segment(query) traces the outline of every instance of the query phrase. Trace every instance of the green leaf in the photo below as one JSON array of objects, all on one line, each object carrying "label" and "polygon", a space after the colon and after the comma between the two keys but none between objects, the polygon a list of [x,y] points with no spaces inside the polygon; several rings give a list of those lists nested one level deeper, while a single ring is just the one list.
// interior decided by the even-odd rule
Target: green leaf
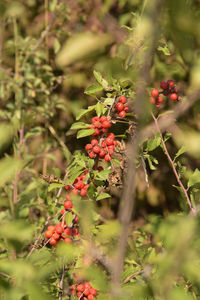
[{"label": "green leaf", "polygon": [[83,171],[84,167],[80,166],[76,166],[78,167],[75,167],[70,170],[70,174],[72,174],[70,177],[70,181],[73,185],[75,178],[76,180],[77,176],[79,176]]},{"label": "green leaf", "polygon": [[94,129],[84,129],[77,132],[77,139],[92,135],[94,133]]},{"label": "green leaf", "polygon": [[107,193],[102,193],[99,195],[98,196],[96,199],[98,201],[106,198],[110,198],[112,196]]},{"label": "green leaf", "polygon": [[182,146],[178,151],[175,156],[174,159],[175,160],[176,159],[181,155],[187,151],[187,150],[186,146]]},{"label": "green leaf", "polygon": [[107,108],[105,108],[105,106],[98,102],[96,105],[95,109],[98,116],[98,117],[102,115],[103,113],[104,115],[105,110],[107,110]]},{"label": "green leaf", "polygon": [[62,183],[51,183],[48,188],[48,192],[52,191],[53,190],[64,186],[63,185]]},{"label": "green leaf", "polygon": [[197,169],[196,168],[194,172],[190,177],[188,183],[188,185],[187,185],[189,189],[192,185],[193,186],[198,183],[200,183],[200,171]]},{"label": "green leaf", "polygon": [[17,171],[18,171],[21,169],[23,162],[14,158],[7,157],[1,160],[0,161],[0,173],[1,175],[0,186],[3,186],[7,181],[11,181],[15,176]]},{"label": "green leaf", "polygon": [[98,72],[94,70],[94,72],[93,73],[96,79],[101,86],[103,86],[104,89],[107,89],[109,85],[107,81],[108,80],[103,79],[103,78],[100,72]]},{"label": "green leaf", "polygon": [[111,170],[107,169],[105,170],[104,170],[100,172],[97,173],[94,178],[97,180],[105,180],[109,177],[108,176],[111,172]]},{"label": "green leaf", "polygon": [[31,129],[26,133],[25,138],[26,139],[30,138],[28,137],[36,136],[40,135],[43,130],[44,129],[40,127],[36,127]]},{"label": "green leaf", "polygon": [[162,51],[164,54],[164,55],[168,56],[171,55],[169,48],[168,49],[167,45],[163,46],[159,46],[157,49],[158,51]]},{"label": "green leaf", "polygon": [[85,89],[84,93],[88,95],[92,95],[97,93],[103,90],[102,86],[96,84],[92,84],[92,85]]},{"label": "green leaf", "polygon": [[161,142],[161,138],[160,136],[156,136],[156,137],[149,139],[147,143],[146,150],[148,151],[152,151],[158,147],[159,145],[160,147]]},{"label": "green leaf", "polygon": [[96,105],[92,105],[94,106],[89,106],[88,109],[81,109],[77,115],[76,118],[76,120],[78,120],[83,116],[88,113],[94,110],[95,110]]},{"label": "green leaf", "polygon": [[104,100],[104,104],[108,105],[112,105],[114,100],[114,98],[107,98]]},{"label": "green leaf", "polygon": [[88,128],[90,125],[82,122],[76,122],[75,124],[74,122],[70,128],[71,130],[76,129]]},{"label": "green leaf", "polygon": [[157,119],[159,119],[159,118],[169,114],[171,114],[175,112],[172,110],[168,110],[158,115]]}]

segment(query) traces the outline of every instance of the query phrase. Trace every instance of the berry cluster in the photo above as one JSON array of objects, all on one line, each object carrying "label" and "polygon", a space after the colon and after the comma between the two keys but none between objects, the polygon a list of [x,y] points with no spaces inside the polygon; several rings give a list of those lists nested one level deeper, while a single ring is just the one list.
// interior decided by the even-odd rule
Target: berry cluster
[{"label": "berry cluster", "polygon": [[97,136],[96,137],[101,135],[105,133],[107,133],[109,127],[111,127],[111,123],[106,116],[102,116],[100,117],[96,116],[92,118],[92,125],[88,128],[93,129],[96,131],[93,134],[93,136]]},{"label": "berry cluster", "polygon": [[125,105],[127,101],[127,100],[125,96],[121,96],[121,98],[120,96],[116,105],[115,104],[115,109],[119,116],[119,117],[124,118],[129,111],[129,108],[126,106]]},{"label": "berry cluster", "polygon": [[173,80],[169,80],[167,81],[161,81],[160,83],[160,87],[162,90],[163,91],[158,91],[160,90],[154,88],[154,89],[151,90],[151,94],[150,101],[153,105],[154,103],[156,107],[160,107],[160,103],[162,103],[163,99],[160,95],[162,94],[165,96],[169,96],[169,99],[174,101],[179,100],[181,100],[181,97],[177,95],[178,90],[177,89]]},{"label": "berry cluster", "polygon": [[153,104],[155,104],[156,107],[160,107],[160,103],[162,103],[163,99],[160,95],[159,97],[159,90],[157,89],[152,89],[151,92],[150,102]]},{"label": "berry cluster", "polygon": [[[45,236],[48,240],[49,244],[55,246],[59,241],[63,241],[67,243],[71,243],[75,236],[76,237],[80,237],[80,233],[78,231],[77,224],[79,220],[79,217],[76,215],[74,215],[72,226],[68,227],[63,218],[62,222],[61,222],[55,226],[52,225],[48,226],[48,227],[45,233]],[[70,211],[70,213],[73,206],[68,195],[66,195],[66,200],[64,203],[64,209],[62,209],[60,213],[64,216],[66,213],[66,212]],[[73,211],[72,214],[74,214]]]},{"label": "berry cluster", "polygon": [[[73,185],[69,185],[65,186],[66,191],[67,190],[71,190],[69,189],[73,188],[72,193],[76,194],[80,193],[81,196],[85,196],[87,194],[87,190],[89,186],[88,182],[87,184],[87,178],[86,178],[88,171],[86,170],[85,169],[84,174],[83,174],[77,177],[74,182]],[[84,182],[85,180],[86,182]]]},{"label": "berry cluster", "polygon": [[115,145],[116,147],[118,143],[115,139],[115,135],[113,133],[109,133],[106,138],[103,138],[98,141],[99,140],[93,139],[92,138],[91,143],[86,145],[85,148],[88,153],[89,157],[93,159],[97,157],[98,155],[98,157],[103,159],[103,157],[105,161],[110,161],[111,159],[111,157],[115,150]]},{"label": "berry cluster", "polygon": [[173,80],[168,80],[167,82],[163,81],[160,82],[160,88],[164,90],[161,92],[166,96],[171,95],[169,96],[170,100],[176,101],[177,100],[181,100],[180,96],[179,98],[177,94],[178,91]]},{"label": "berry cluster", "polygon": [[70,286],[69,295],[73,295],[77,297],[78,299],[83,300],[87,300],[85,299],[92,300],[97,297],[97,290],[93,288],[89,282],[86,282],[82,284],[78,284]]}]

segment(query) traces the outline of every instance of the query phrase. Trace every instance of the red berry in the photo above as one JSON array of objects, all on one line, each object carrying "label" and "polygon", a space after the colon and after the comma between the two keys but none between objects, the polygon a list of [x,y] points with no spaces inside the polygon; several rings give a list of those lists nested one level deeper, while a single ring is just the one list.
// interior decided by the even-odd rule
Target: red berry
[{"label": "red berry", "polygon": [[112,124],[108,121],[104,121],[102,124],[102,127],[105,128],[109,128],[111,125]]},{"label": "red berry", "polygon": [[72,207],[72,205],[71,201],[67,200],[69,201],[65,201],[64,204],[64,206],[66,210],[69,209],[73,208]]},{"label": "red berry", "polygon": [[99,157],[101,157],[101,158],[105,156],[106,155],[106,151],[103,149],[101,149],[99,153]]},{"label": "red berry", "polygon": [[64,187],[66,191],[67,190],[70,190],[71,188],[72,187],[68,185]]},{"label": "red berry", "polygon": [[92,149],[92,145],[91,144],[87,144],[85,147],[86,151],[91,150]]},{"label": "red berry", "polygon": [[124,104],[125,104],[127,100],[125,96],[121,96],[119,99],[120,102]]},{"label": "red berry", "polygon": [[119,116],[119,117],[124,118],[126,114],[126,113],[124,110],[120,111]]},{"label": "red berry", "polygon": [[101,116],[100,121],[103,122],[107,121],[107,117],[105,116]]},{"label": "red berry", "polygon": [[79,216],[77,215],[74,220],[75,223],[78,223],[79,219]]},{"label": "red berry", "polygon": [[96,289],[92,288],[89,289],[90,293],[91,294],[95,296],[97,295],[97,293]]},{"label": "red berry", "polygon": [[84,290],[84,285],[80,284],[79,284],[76,289],[77,289],[77,291],[82,293]]},{"label": "red berry", "polygon": [[153,105],[154,104],[156,103],[156,99],[154,97],[150,97],[150,101]]},{"label": "red berry", "polygon": [[169,87],[173,87],[174,85],[174,81],[172,80],[168,80],[167,82],[169,86]]},{"label": "red berry", "polygon": [[79,229],[75,228],[73,230],[73,235],[77,235],[78,234],[78,230]]},{"label": "red berry", "polygon": [[168,88],[168,83],[164,81],[161,81],[160,84],[160,88],[165,90],[166,89]]},{"label": "red berry", "polygon": [[178,97],[176,93],[172,93],[170,96],[170,99],[175,101],[176,99],[177,101]]},{"label": "red berry", "polygon": [[45,234],[46,239],[47,238],[51,238],[53,234],[53,232],[51,231],[46,231]]},{"label": "red berry", "polygon": [[89,155],[90,158],[94,159],[96,156],[97,155],[93,152],[90,152]]},{"label": "red berry", "polygon": [[84,291],[84,295],[87,296],[90,294],[89,289],[85,289]]},{"label": "red berry", "polygon": [[[63,232],[63,227],[61,225],[57,225],[56,228],[56,232],[60,234]],[[67,201],[66,200],[66,202],[67,202]]]},{"label": "red berry", "polygon": [[94,134],[93,132],[93,136],[98,136],[100,133],[99,129],[96,128]]},{"label": "red berry", "polygon": [[92,147],[93,146],[97,146],[98,144],[98,140],[96,139],[92,139],[91,142]]},{"label": "red berry", "polygon": [[54,232],[55,230],[55,226],[51,225],[47,227],[47,230],[50,231]]},{"label": "red berry", "polygon": [[66,200],[68,200],[69,202],[70,198],[70,197],[67,193],[66,196]]},{"label": "red berry", "polygon": [[91,294],[89,294],[87,298],[89,300],[93,300],[94,298],[95,297]]},{"label": "red berry", "polygon": [[102,133],[107,133],[108,129],[109,128],[102,128]]},{"label": "red berry", "polygon": [[161,106],[158,104],[156,104],[156,107],[159,108]]},{"label": "red berry", "polygon": [[123,111],[124,107],[123,103],[119,102],[118,102],[115,107],[118,112]]},{"label": "red berry", "polygon": [[65,214],[65,209],[61,209],[60,214],[63,215]]},{"label": "red berry", "polygon": [[60,239],[60,233],[59,235],[56,231],[53,236],[54,239],[56,240]]},{"label": "red berry", "polygon": [[151,92],[152,97],[158,97],[159,95],[159,91],[156,89],[152,89]]},{"label": "red berry", "polygon": [[105,141],[107,146],[113,145],[113,139],[109,137],[107,137]]},{"label": "red berry", "polygon": [[106,154],[104,158],[106,162],[107,161],[110,161],[111,160],[111,156],[108,154]]},{"label": "red berry", "polygon": [[49,242],[51,245],[56,245],[57,241],[57,240],[52,237]]},{"label": "red berry", "polygon": [[108,137],[114,139],[115,137],[114,132],[113,134],[112,132],[108,134]]},{"label": "red berry", "polygon": [[84,288],[86,289],[90,289],[91,288],[91,284],[89,282],[85,282],[87,283],[84,283]]},{"label": "red berry", "polygon": [[99,153],[100,151],[100,150],[99,146],[94,146],[93,149],[94,154],[95,153]]},{"label": "red berry", "polygon": [[79,190],[75,188],[72,190],[73,195],[74,194],[78,194],[79,192]]},{"label": "red berry", "polygon": [[99,128],[103,127],[102,126],[101,122],[97,121],[96,120],[93,124],[95,127]]},{"label": "red berry", "polygon": [[85,196],[87,193],[87,189],[83,188],[82,190],[81,188],[80,194],[81,196]]},{"label": "red berry", "polygon": [[163,98],[159,96],[157,99],[157,101],[158,103],[162,103],[163,99]]},{"label": "red berry", "polygon": [[129,107],[125,107],[124,110],[127,114],[129,111]]},{"label": "red berry", "polygon": [[92,118],[92,123],[96,122],[94,121],[99,121],[99,118],[100,117],[96,116]]},{"label": "red berry", "polygon": [[64,234],[67,236],[72,236],[72,229],[68,227],[64,230]]}]

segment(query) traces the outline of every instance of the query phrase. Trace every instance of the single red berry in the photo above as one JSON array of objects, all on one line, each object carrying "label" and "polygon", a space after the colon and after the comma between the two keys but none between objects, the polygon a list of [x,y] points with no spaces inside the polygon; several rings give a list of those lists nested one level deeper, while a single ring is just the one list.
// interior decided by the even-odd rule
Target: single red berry
[{"label": "single red berry", "polygon": [[123,111],[124,107],[123,103],[119,102],[118,102],[115,107],[118,112]]},{"label": "single red berry", "polygon": [[101,134],[100,133],[99,129],[96,128],[94,134],[93,132],[93,136],[97,136]]},{"label": "single red berry", "polygon": [[92,147],[93,146],[97,146],[98,144],[98,140],[96,139],[92,139],[91,142]]},{"label": "single red berry", "polygon": [[63,215],[65,214],[65,209],[61,209],[60,214]]},{"label": "single red berry", "polygon": [[80,284],[79,284],[76,289],[77,289],[77,291],[82,293],[84,290],[84,285]]},{"label": "single red berry", "polygon": [[120,111],[119,116],[119,117],[124,118],[126,114],[126,113],[124,110]]},{"label": "single red berry", "polygon": [[124,104],[125,104],[127,100],[125,96],[121,96],[119,99],[120,102]]},{"label": "single red berry", "polygon": [[78,194],[79,192],[79,190],[75,188],[72,190],[73,195],[74,194]]},{"label": "single red berry", "polygon": [[77,235],[78,233],[78,229],[77,228],[73,228],[73,235]]},{"label": "single red berry", "polygon": [[105,116],[101,116],[100,121],[102,122],[107,121],[107,117]]},{"label": "single red berry", "polygon": [[175,89],[173,89],[176,94],[178,91],[176,87],[173,88]]},{"label": "single red berry", "polygon": [[50,224],[47,228],[48,231],[50,231],[54,232],[55,230],[55,226],[51,225]]},{"label": "single red berry", "polygon": [[109,128],[102,128],[102,133],[107,133],[108,129]]},{"label": "single red berry", "polygon": [[92,149],[92,144],[86,144],[85,148],[86,150],[87,151]]},{"label": "single red berry", "polygon": [[101,128],[102,126],[101,122],[97,121],[96,121],[93,123],[96,128]]},{"label": "single red berry", "polygon": [[47,238],[51,238],[53,234],[53,232],[51,231],[46,231],[45,234],[46,239]]},{"label": "single red berry", "polygon": [[53,238],[56,240],[60,239],[60,233],[59,235],[56,231],[53,235]]},{"label": "single red berry", "polygon": [[156,103],[156,99],[154,97],[150,97],[150,101],[153,105],[154,104]]},{"label": "single red berry", "polygon": [[175,84],[173,80],[168,80],[167,83],[168,83],[169,87],[173,87],[174,85]]},{"label": "single red berry", "polygon": [[108,154],[106,154],[104,158],[106,162],[107,161],[110,161],[111,160],[111,156]]},{"label": "single red berry", "polygon": [[65,243],[71,243],[73,241],[69,238],[67,237],[64,239]]},{"label": "single red berry", "polygon": [[56,245],[57,241],[57,240],[52,237],[49,242],[51,245]]},{"label": "single red berry", "polygon": [[101,147],[104,148],[106,147],[106,145],[105,141],[102,141],[101,143]]},{"label": "single red berry", "polygon": [[101,158],[105,156],[106,155],[106,151],[103,149],[101,149],[99,153],[99,157],[101,157]]},{"label": "single red berry", "polygon": [[156,107],[159,108],[160,106],[160,104],[156,104]]},{"label": "single red berry", "polygon": [[84,291],[84,295],[87,296],[90,294],[89,289],[85,289]]},{"label": "single red berry", "polygon": [[129,107],[124,107],[124,110],[127,114],[130,110],[129,109]]},{"label": "single red berry", "polygon": [[93,152],[90,152],[89,155],[90,158],[94,159],[96,156],[97,155]]},{"label": "single red berry", "polygon": [[158,97],[159,95],[159,91],[156,89],[152,89],[151,92],[152,97]]},{"label": "single red berry", "polygon": [[80,194],[81,196],[85,196],[87,193],[87,189],[83,188],[82,190],[81,188]]},{"label": "single red berry", "polygon": [[107,137],[105,141],[107,146],[113,145],[113,139],[109,137]]},{"label": "single red berry", "polygon": [[94,154],[95,153],[99,153],[100,151],[100,150],[99,146],[94,146],[93,149]]},{"label": "single red berry", "polygon": [[97,295],[97,290],[93,288],[91,288],[89,289],[90,293],[91,294],[95,296]]},{"label": "single red berry", "polygon": [[[55,229],[57,233],[61,234],[64,230],[62,226],[61,225],[57,225]],[[66,200],[66,202],[67,202],[67,201]]]},{"label": "single red berry", "polygon": [[112,132],[108,134],[108,137],[114,139],[115,137],[114,132],[113,134]]},{"label": "single red berry", "polygon": [[104,121],[102,124],[103,129],[104,128],[108,128],[111,127],[111,123],[107,120],[108,121]]},{"label": "single red berry", "polygon": [[64,204],[64,206],[66,210],[69,209],[73,208],[72,207],[72,205],[71,201],[67,200],[69,201],[65,201]]},{"label": "single red berry", "polygon": [[157,99],[157,101],[158,103],[162,103],[163,99],[163,98],[159,96]]},{"label": "single red berry", "polygon": [[166,90],[168,87],[168,83],[164,81],[161,81],[160,84],[160,88],[164,90]]},{"label": "single red berry", "polygon": [[72,229],[68,227],[64,230],[64,234],[67,236],[72,236]]},{"label": "single red berry", "polygon": [[67,190],[70,190],[71,188],[72,187],[68,185],[64,187],[66,191]]},{"label": "single red berry", "polygon": [[89,300],[93,300],[94,298],[95,297],[91,294],[89,294],[87,298]]},{"label": "single red berry", "polygon": [[99,121],[99,118],[100,117],[96,116],[92,118],[92,123],[96,122],[94,121]]},{"label": "single red berry", "polygon": [[91,284],[89,282],[85,282],[87,283],[84,283],[84,288],[86,289],[90,289],[91,288]]},{"label": "single red berry", "polygon": [[170,96],[170,99],[175,101],[179,98],[178,97],[176,93],[172,93]]}]

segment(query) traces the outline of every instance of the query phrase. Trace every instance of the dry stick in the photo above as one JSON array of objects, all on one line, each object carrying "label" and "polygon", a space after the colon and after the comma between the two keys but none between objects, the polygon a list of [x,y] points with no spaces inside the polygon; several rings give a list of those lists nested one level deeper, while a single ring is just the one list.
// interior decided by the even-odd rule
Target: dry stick
[{"label": "dry stick", "polygon": [[155,117],[153,113],[152,112],[152,116],[154,120],[156,128],[160,135],[162,144],[164,149],[164,152],[168,159],[174,174],[180,187],[182,190],[186,198],[186,200],[192,214],[195,215],[196,213],[196,211],[194,207],[192,207],[192,205],[186,189],[185,188],[178,174],[173,161],[171,158],[166,146],[165,142],[162,135],[161,131],[159,127],[157,118]]},{"label": "dry stick", "polygon": [[63,292],[64,279],[65,267],[64,265],[63,265],[60,278],[59,289],[59,295],[58,300],[62,300]]},{"label": "dry stick", "polygon": [[[137,132],[134,140],[132,141],[130,140],[127,146],[128,162],[128,167],[125,185],[123,191],[122,199],[120,204],[119,213],[120,213],[119,217],[122,227],[121,232],[119,238],[118,247],[115,259],[113,261],[112,288],[112,294],[115,299],[119,296],[119,286],[121,273],[123,266],[125,254],[128,235],[129,226],[135,202],[135,198],[133,197],[135,190],[136,173],[135,160],[138,152],[139,144],[141,141],[141,133]],[[138,77],[138,82],[143,81],[142,87],[137,89],[135,110],[138,117],[138,121],[143,115],[143,103],[145,102],[146,94],[146,87],[150,80],[150,74],[151,62],[153,58],[154,51],[156,46],[158,26],[158,21],[161,9],[161,1],[157,0],[154,5],[155,5],[152,11],[151,19],[152,27],[152,43],[149,47],[145,56],[144,64]]]}]

